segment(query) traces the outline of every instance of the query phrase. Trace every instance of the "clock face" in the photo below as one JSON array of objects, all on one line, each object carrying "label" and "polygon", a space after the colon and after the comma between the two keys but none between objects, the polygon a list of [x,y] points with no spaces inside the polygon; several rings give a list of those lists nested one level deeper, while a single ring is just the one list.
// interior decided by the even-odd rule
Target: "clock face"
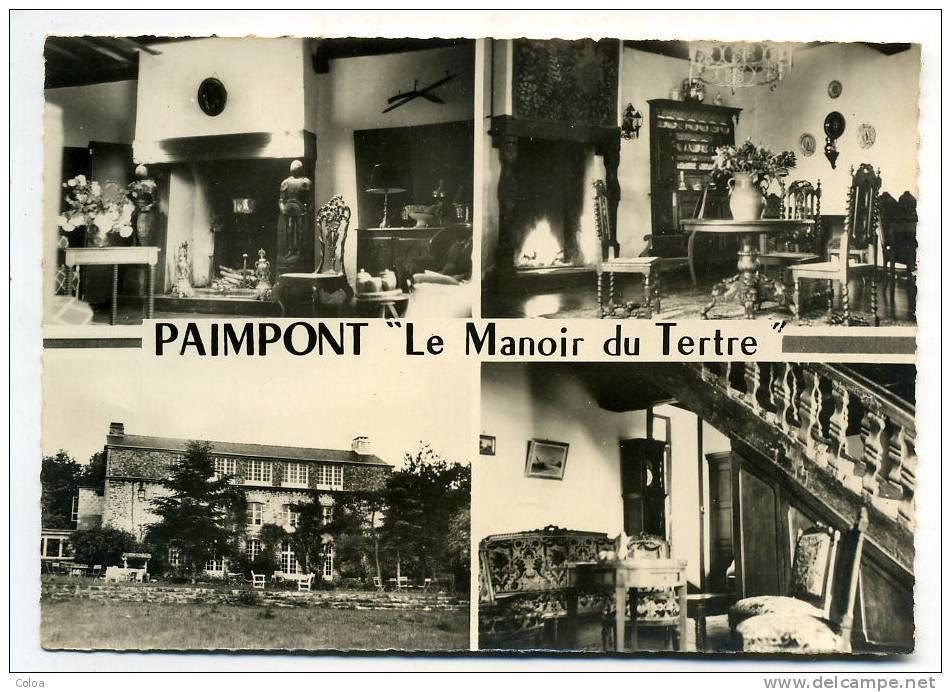
[{"label": "clock face", "polygon": [[227,92],[222,82],[216,78],[207,78],[201,82],[198,89],[197,98],[199,106],[204,113],[210,116],[216,116],[223,112],[227,99]]}]

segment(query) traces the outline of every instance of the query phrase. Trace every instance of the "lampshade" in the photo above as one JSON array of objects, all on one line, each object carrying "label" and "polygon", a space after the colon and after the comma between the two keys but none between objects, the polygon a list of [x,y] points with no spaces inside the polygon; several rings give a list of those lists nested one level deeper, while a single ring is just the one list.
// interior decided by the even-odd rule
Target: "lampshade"
[{"label": "lampshade", "polygon": [[404,192],[405,188],[399,186],[395,168],[387,164],[376,164],[371,173],[370,183],[366,191],[371,193],[384,194],[390,194]]}]

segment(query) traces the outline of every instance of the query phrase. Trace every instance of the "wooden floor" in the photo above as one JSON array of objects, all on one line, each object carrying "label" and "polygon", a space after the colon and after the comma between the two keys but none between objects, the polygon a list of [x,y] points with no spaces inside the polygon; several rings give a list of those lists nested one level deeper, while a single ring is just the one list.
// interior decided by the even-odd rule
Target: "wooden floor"
[{"label": "wooden floor", "polygon": [[[492,297],[489,311],[483,311],[483,317],[513,318],[538,317],[571,319],[596,318],[598,314],[595,277],[592,272],[587,282],[558,289],[542,289],[535,291],[511,290],[505,295]],[[710,302],[710,289],[717,279],[710,276],[699,276],[697,286],[693,286],[688,276],[682,272],[665,276],[661,289],[661,311],[653,318],[700,319],[703,308]],[[914,285],[905,278],[877,282],[878,312],[881,326],[911,326],[915,324],[914,301]],[[801,323],[805,325],[828,325],[827,301],[818,294],[819,282],[804,281]],[[871,321],[871,284],[857,279],[850,282],[850,302],[853,315]],[[616,275],[615,302],[629,300],[640,304],[643,296],[641,277],[634,275]],[[714,306],[708,317],[712,319],[744,319],[743,308],[737,302]],[[755,318],[774,320],[791,320],[791,308],[766,302]]]}]

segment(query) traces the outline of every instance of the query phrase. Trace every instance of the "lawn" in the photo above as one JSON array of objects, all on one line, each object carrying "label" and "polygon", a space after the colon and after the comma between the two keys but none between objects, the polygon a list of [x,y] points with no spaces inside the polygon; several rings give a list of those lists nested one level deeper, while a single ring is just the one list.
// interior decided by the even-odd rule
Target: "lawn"
[{"label": "lawn", "polygon": [[43,600],[41,611],[41,640],[44,647],[50,649],[168,649],[327,650],[454,650],[469,649],[468,611],[348,610],[303,607],[297,608],[202,604],[141,603],[72,599],[59,601]]}]

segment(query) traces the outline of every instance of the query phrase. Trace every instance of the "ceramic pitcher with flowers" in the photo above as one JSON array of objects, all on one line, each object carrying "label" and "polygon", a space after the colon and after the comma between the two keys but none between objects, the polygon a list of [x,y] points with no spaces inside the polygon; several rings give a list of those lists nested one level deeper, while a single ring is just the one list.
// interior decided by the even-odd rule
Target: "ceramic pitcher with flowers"
[{"label": "ceramic pitcher with flowers", "polygon": [[760,219],[765,209],[766,199],[761,189],[755,182],[752,173],[743,173],[737,172],[728,182],[730,192],[729,205],[733,219],[739,221],[748,221]]},{"label": "ceramic pitcher with flowers", "polygon": [[777,154],[764,147],[755,145],[748,140],[738,147],[732,145],[717,147],[713,165],[713,177],[721,181],[726,180],[730,193],[730,208],[734,221],[753,221],[761,218],[766,206],[766,192],[773,180],[785,176],[796,164],[795,155],[790,151],[784,151]]}]

